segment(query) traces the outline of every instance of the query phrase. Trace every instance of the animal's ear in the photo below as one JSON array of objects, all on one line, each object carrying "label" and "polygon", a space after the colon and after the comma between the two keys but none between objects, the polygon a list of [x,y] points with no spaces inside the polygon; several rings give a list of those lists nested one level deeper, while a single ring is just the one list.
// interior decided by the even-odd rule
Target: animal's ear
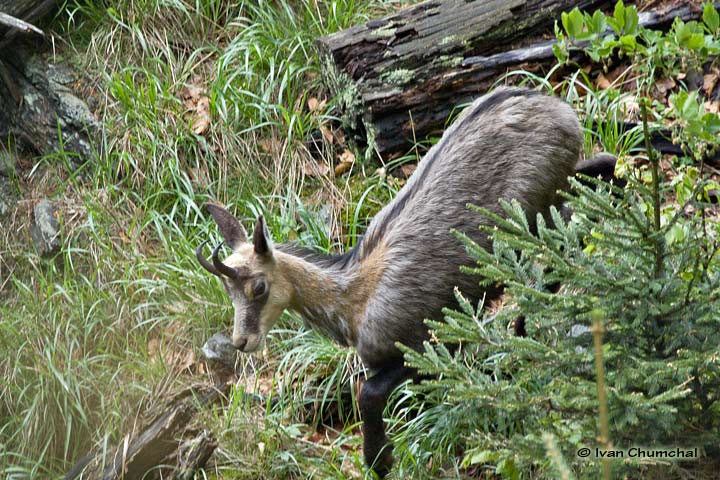
[{"label": "animal's ear", "polygon": [[238,221],[235,217],[222,207],[218,205],[210,203],[206,203],[205,207],[211,214],[219,228],[227,245],[234,249],[243,243],[247,241],[247,233],[243,226]]},{"label": "animal's ear", "polygon": [[264,220],[264,216],[260,215],[256,223],[253,235],[253,239],[254,251],[259,255],[272,256],[272,242]]}]

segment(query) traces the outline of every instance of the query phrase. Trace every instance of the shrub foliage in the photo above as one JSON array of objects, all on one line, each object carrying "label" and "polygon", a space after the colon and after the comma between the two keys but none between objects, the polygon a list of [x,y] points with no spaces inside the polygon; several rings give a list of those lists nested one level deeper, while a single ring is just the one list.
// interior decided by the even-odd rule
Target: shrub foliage
[{"label": "shrub foliage", "polygon": [[[549,218],[537,218],[537,229],[532,229],[519,205],[504,203],[504,217],[480,209],[498,226],[486,229],[493,241],[491,250],[484,249],[461,233],[457,234],[478,266],[466,269],[485,285],[506,285],[505,305],[484,313],[456,291],[460,309],[446,311],[446,323],[429,322],[434,334],[422,353],[405,349],[406,361],[430,378],[406,392],[404,425],[398,437],[401,471],[408,476],[426,476],[422,471],[453,468],[460,473],[496,472],[505,478],[597,478],[601,475],[652,475],[675,476],[680,468],[699,468],[718,455],[717,432],[720,425],[720,316],[718,312],[720,273],[717,208],[708,193],[718,186],[707,173],[702,159],[718,149],[718,114],[705,111],[696,93],[682,89],[671,96],[668,108],[655,102],[651,116],[673,127],[673,139],[683,147],[684,157],[665,160],[672,166],[661,169],[659,155],[646,143],[637,147],[634,161],[620,160],[628,184],[624,189],[587,178],[590,187],[575,180],[566,201],[573,215],[566,219],[555,209]],[[715,61],[706,53],[716,47],[718,32],[713,8],[705,6],[705,37],[702,24],[677,22],[666,36],[634,26],[631,33],[639,40],[628,54],[650,77],[638,83],[637,95],[644,123],[644,137],[649,139],[648,110],[654,71],[648,71],[642,60],[651,59],[658,44],[681,52],[688,47],[676,33],[686,28],[696,29],[708,48],[698,65]],[[632,446],[694,449],[706,460],[694,463],[653,458],[627,458]],[[624,450],[624,461],[605,462],[595,456],[595,450]],[[581,20],[601,19],[573,13],[579,21],[567,32],[570,39],[585,31]],[[598,39],[584,47],[594,56],[617,54],[612,48],[598,53]],[[528,336],[517,337],[511,325],[522,316]],[[606,405],[609,438],[603,438],[600,412]],[[576,453],[582,448],[592,449],[588,459]],[[601,349],[594,349],[594,340],[602,340]],[[597,375],[604,363],[604,378]]]}]

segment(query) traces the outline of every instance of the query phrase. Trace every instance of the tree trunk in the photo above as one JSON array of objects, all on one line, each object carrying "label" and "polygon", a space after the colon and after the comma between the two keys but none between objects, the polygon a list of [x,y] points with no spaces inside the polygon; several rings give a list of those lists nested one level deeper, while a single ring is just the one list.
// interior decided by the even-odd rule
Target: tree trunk
[{"label": "tree trunk", "polygon": [[[537,69],[543,65],[554,63],[552,27],[562,12],[577,7],[586,11],[612,5],[616,1],[588,0],[431,0],[383,19],[372,21],[320,39],[316,43],[322,58],[323,78],[331,93],[338,96],[344,120],[360,144],[364,143],[386,158],[404,153],[413,141],[442,131],[455,108],[474,99],[491,88],[501,75],[516,68]],[[681,13],[697,18],[699,11],[682,5],[672,5],[661,14],[645,13],[641,18],[649,27]]]}]

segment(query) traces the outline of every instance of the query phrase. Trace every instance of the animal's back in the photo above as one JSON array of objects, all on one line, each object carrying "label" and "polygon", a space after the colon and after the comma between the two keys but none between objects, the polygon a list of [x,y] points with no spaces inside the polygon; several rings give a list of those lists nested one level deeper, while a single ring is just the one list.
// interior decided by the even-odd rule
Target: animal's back
[{"label": "animal's back", "polygon": [[490,247],[488,240],[477,228],[488,219],[466,209],[468,202],[499,212],[498,199],[517,199],[524,207],[531,222],[538,213],[547,213],[551,205],[558,203],[557,191],[567,187],[567,177],[572,175],[581,150],[582,134],[575,112],[561,100],[524,89],[502,88],[480,98],[467,108],[420,163],[416,171],[395,199],[374,218],[363,241],[363,255],[380,248],[385,267],[372,299],[368,304],[360,328],[358,351],[366,362],[379,364],[398,353],[394,345],[397,340],[416,349],[428,335],[422,323],[424,318],[442,319],[441,308],[454,305],[453,286],[471,298],[494,297],[500,292],[480,290],[477,278],[460,273],[459,266],[472,264],[463,247],[450,230],[455,229],[466,233],[483,246]]}]

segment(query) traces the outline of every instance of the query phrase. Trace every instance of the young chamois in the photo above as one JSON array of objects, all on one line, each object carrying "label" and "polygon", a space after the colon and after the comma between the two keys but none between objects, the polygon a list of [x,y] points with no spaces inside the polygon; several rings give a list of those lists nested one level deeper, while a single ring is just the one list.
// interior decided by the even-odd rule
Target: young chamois
[{"label": "young chamois", "polygon": [[355,248],[343,255],[325,256],[291,244],[273,245],[261,216],[250,238],[240,223],[222,207],[208,203],[207,207],[232,253],[222,261],[217,257],[222,243],[213,250],[211,263],[197,249],[197,257],[203,267],[220,278],[234,305],[233,345],[243,353],[259,350],[267,333],[285,309],[298,311],[307,323],[343,345],[354,346],[365,365],[376,373],[364,383],[359,400],[363,424],[365,462],[383,477],[392,465],[391,449],[386,438],[382,415],[388,396],[397,385],[414,374],[404,363],[396,341],[419,350],[429,334],[423,319],[442,320],[441,308],[455,306],[453,286],[470,298],[492,300],[501,294],[501,289],[480,289],[477,278],[461,274],[459,266],[473,263],[451,230],[463,231],[485,248],[492,247],[486,235],[477,229],[489,220],[467,209],[466,204],[478,205],[500,213],[498,199],[519,201],[531,222],[559,201],[558,191],[566,188],[581,153],[582,134],[574,111],[564,101],[525,89],[501,88],[480,98],[470,105],[427,153],[403,189],[378,213]]}]

